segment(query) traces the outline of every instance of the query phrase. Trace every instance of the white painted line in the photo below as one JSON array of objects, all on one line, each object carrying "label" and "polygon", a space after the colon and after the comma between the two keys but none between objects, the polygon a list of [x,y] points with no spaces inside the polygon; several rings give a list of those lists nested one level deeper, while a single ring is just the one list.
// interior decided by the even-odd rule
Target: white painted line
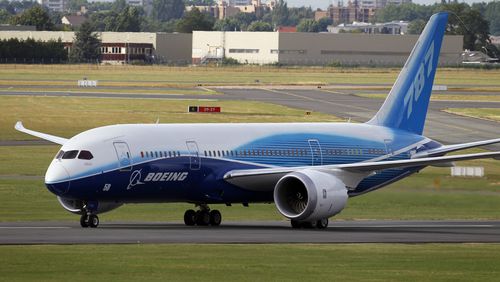
[{"label": "white painted line", "polygon": [[345,227],[364,228],[451,228],[449,227],[458,228],[491,228],[496,226],[494,225],[458,225],[449,224],[447,225],[375,225],[367,226],[359,225],[361,226],[349,225],[333,225],[330,227]]}]

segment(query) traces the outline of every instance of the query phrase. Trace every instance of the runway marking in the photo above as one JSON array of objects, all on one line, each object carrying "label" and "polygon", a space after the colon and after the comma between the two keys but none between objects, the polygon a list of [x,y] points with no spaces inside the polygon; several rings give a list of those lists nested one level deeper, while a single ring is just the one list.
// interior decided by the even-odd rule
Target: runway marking
[{"label": "runway marking", "polygon": [[450,224],[446,225],[386,225],[364,226],[361,225],[359,226],[344,225],[340,226],[333,225],[330,227],[347,227],[368,228],[492,228],[496,226],[494,225],[459,225]]},{"label": "runway marking", "polygon": [[312,101],[314,102],[327,103],[333,105],[351,108],[360,110],[363,112],[370,111],[371,109],[355,106],[332,102],[331,101],[314,98],[293,93],[285,91],[280,91],[272,89],[264,88],[260,88],[263,90],[280,94],[282,94],[299,98]]}]

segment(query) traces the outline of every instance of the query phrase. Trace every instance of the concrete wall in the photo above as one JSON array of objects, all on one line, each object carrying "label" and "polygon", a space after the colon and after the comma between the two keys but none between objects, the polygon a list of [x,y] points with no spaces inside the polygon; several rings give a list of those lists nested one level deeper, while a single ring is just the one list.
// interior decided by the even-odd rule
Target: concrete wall
[{"label": "concrete wall", "polygon": [[164,58],[166,63],[172,63],[187,64],[191,63],[192,36],[191,34],[175,33],[156,33],[156,47],[155,45],[157,60],[158,58],[161,62]]},{"label": "concrete wall", "polygon": [[[418,38],[418,35],[407,35],[403,36],[397,35],[373,34],[332,34],[322,33],[318,34],[310,33],[280,33],[280,55],[279,60],[281,63],[300,64],[325,64],[332,63],[355,64],[398,65],[404,64]],[[459,62],[462,49],[463,36],[445,36],[442,47],[440,58],[440,65],[446,65],[455,64]],[[283,50],[299,50],[306,51],[301,53],[293,52],[283,52]]]},{"label": "concrete wall", "polygon": [[[372,64],[382,66],[386,65],[391,66],[403,65],[410,53],[418,37],[417,35],[355,34],[303,33],[251,32],[220,32],[194,31],[193,36],[193,47],[192,52],[193,62],[198,62],[206,56],[213,56],[218,48],[223,48],[225,57],[233,58],[243,63],[268,64],[278,62],[285,64],[304,65],[324,65],[332,63],[341,63],[347,65],[353,65],[357,64],[364,65]],[[462,50],[462,36],[445,36],[440,57],[440,65],[450,65],[459,63]],[[240,53],[235,53],[234,50],[240,50]]]},{"label": "concrete wall", "polygon": [[278,33],[274,32],[221,32],[199,31],[193,31],[193,45],[192,52],[193,62],[208,56],[215,57],[221,52],[225,57],[235,59],[242,63],[263,64],[278,62],[278,54],[270,51],[278,49],[279,38]]}]

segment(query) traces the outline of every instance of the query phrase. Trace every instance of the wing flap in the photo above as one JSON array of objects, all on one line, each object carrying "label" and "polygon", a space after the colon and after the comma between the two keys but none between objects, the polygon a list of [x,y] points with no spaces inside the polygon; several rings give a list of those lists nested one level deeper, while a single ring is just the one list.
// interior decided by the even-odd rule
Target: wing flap
[{"label": "wing flap", "polygon": [[412,157],[414,158],[430,157],[435,156],[442,155],[448,153],[471,148],[499,143],[500,143],[500,138],[496,138],[498,139],[492,139],[480,141],[466,143],[449,145],[445,145],[438,148],[425,151],[417,154]]},{"label": "wing flap", "polygon": [[62,145],[64,145],[68,140],[68,139],[56,136],[43,133],[27,129],[24,127],[21,121],[18,121],[15,125],[15,129],[21,132],[49,141],[55,143]]}]

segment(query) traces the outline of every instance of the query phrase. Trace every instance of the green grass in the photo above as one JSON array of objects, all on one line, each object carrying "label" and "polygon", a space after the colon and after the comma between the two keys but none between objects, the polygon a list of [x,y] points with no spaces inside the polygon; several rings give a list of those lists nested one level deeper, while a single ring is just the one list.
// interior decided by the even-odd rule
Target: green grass
[{"label": "green grass", "polygon": [[[431,96],[431,101],[471,101],[492,102],[500,102],[500,95],[463,95],[443,94],[440,94]],[[356,96],[375,99],[385,99],[387,96],[387,94],[366,94],[362,93],[360,94],[356,94]]]},{"label": "green grass", "polygon": [[187,88],[160,89],[142,88],[84,88],[70,87],[70,86],[63,88],[33,87],[16,87],[0,88],[0,92],[7,92],[11,95],[14,95],[18,93],[33,93],[58,94],[62,93],[66,94],[79,93],[90,93],[99,94],[103,93],[108,94],[118,94],[141,95],[164,95],[168,98],[168,95],[205,95],[216,94],[216,91],[210,91],[205,89]]},{"label": "green grass", "polygon": [[[102,85],[109,85],[114,82],[126,82],[126,85],[143,85],[150,83],[159,86],[173,85],[178,86],[195,86],[199,84],[210,85],[245,84],[343,84],[348,83],[359,84],[393,84],[400,70],[399,68],[338,68],[304,67],[282,68],[259,66],[217,67],[175,67],[153,66],[98,66],[72,65],[3,65],[0,71],[0,77],[5,81],[16,84],[15,80],[34,83],[38,80],[47,83],[74,85],[78,79],[85,77],[91,80],[99,80]],[[445,69],[438,69],[436,80],[438,84],[500,85],[500,70]]]},{"label": "green grass", "polygon": [[169,245],[80,245],[58,246],[0,246],[0,270],[3,280],[8,281],[91,281],[332,281],[491,281],[498,280],[500,273],[500,244],[422,244],[418,245],[404,244],[314,244],[223,245],[219,244],[209,245],[167,244]]},{"label": "green grass", "polygon": [[[110,124],[139,123],[154,123],[158,119],[162,123],[245,122],[305,122],[328,121],[340,121],[335,116],[318,113],[306,115],[304,110],[293,109],[283,106],[258,102],[190,100],[116,99],[62,97],[27,97],[5,96],[0,98],[0,140],[31,140],[36,138],[13,130],[16,121],[21,120],[27,128],[64,137],[70,137],[89,129]],[[222,113],[187,113],[188,105],[222,106]]]},{"label": "green grass", "polygon": [[452,108],[448,109],[443,110],[446,112],[455,114],[463,116],[478,118],[483,119],[495,121],[500,121],[500,109],[498,108]]}]

